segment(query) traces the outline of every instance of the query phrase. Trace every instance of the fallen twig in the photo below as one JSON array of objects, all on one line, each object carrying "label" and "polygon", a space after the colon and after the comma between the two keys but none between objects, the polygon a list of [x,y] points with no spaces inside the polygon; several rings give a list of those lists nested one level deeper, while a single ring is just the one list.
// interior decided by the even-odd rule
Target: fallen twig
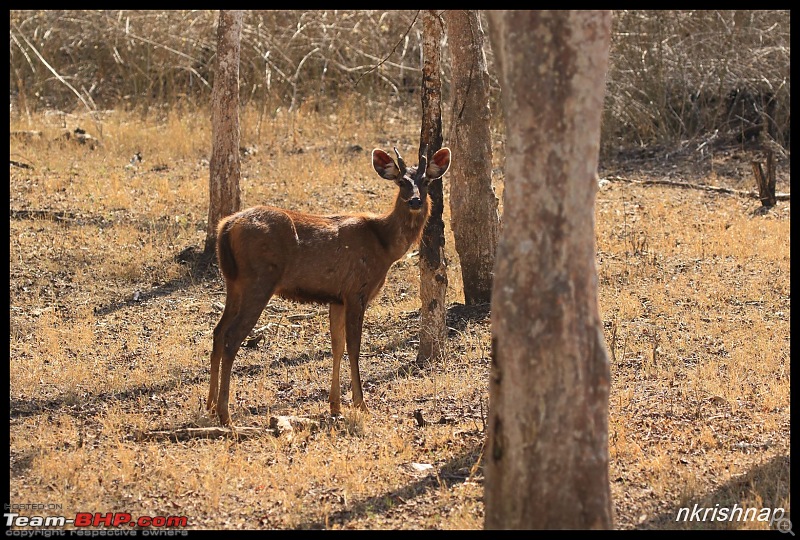
[{"label": "fallen twig", "polygon": [[[608,176],[599,180],[623,182],[641,185],[664,185],[683,188],[704,190],[706,191],[731,194],[752,198],[759,199],[760,195],[754,191],[747,191],[715,186],[697,184],[663,179],[641,180],[634,180],[618,176]],[[776,199],[786,201],[790,200],[790,193],[776,193]]]},{"label": "fallen twig", "polygon": [[78,219],[78,217],[75,213],[67,211],[49,210],[25,209],[16,210],[14,209],[10,209],[10,219],[41,219],[59,221],[73,221]]},{"label": "fallen twig", "polygon": [[143,431],[137,432],[133,437],[137,440],[154,440],[158,441],[169,440],[175,442],[197,439],[206,439],[229,438],[241,441],[246,439],[268,434],[276,437],[285,435],[291,440],[296,432],[303,431],[313,432],[319,429],[320,425],[318,421],[309,418],[294,416],[274,416],[269,418],[269,428],[257,427],[236,427],[232,428],[216,426],[204,427],[176,428],[177,429]]},{"label": "fallen twig", "polygon": [[15,138],[24,140],[28,141],[42,139],[42,131],[34,130],[17,130],[15,131],[10,131],[10,138]]},{"label": "fallen twig", "polygon": [[138,440],[170,440],[174,442],[196,439],[203,439],[230,438],[242,440],[267,433],[272,435],[276,435],[276,431],[270,428],[250,427],[241,427],[233,429],[229,428],[213,427],[186,428],[182,428],[170,430],[156,430],[137,433],[135,437]]},{"label": "fallen twig", "polygon": [[33,169],[33,166],[32,166],[28,164],[12,160],[10,160],[10,165],[13,166],[20,168],[27,169]]}]

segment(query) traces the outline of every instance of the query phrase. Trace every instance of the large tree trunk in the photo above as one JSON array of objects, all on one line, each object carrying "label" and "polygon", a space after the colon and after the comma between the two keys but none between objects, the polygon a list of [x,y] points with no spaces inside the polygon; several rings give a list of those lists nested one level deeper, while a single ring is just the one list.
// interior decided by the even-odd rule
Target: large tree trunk
[{"label": "large tree trunk", "polygon": [[583,11],[489,12],[490,36],[499,67],[507,139],[503,226],[496,260],[492,304],[492,371],[490,379],[490,407],[485,469],[485,528],[608,528],[613,526],[608,472],[608,401],[610,373],[599,313],[595,253],[594,209],[601,120],[610,35],[611,13]]},{"label": "large tree trunk", "polygon": [[450,147],[456,157],[449,173],[451,222],[456,248],[460,258],[465,304],[472,305],[490,302],[494,261],[499,232],[498,201],[492,186],[492,151],[490,125],[489,78],[484,51],[484,36],[478,10],[447,10],[445,14],[452,72],[451,128]]},{"label": "large tree trunk", "polygon": [[239,210],[241,202],[239,185],[240,171],[239,142],[240,138],[239,115],[239,79],[240,39],[243,22],[243,12],[239,10],[220,10],[219,17],[217,39],[217,62],[212,93],[212,154],[210,162],[210,199],[206,240],[204,252],[208,255],[213,254],[215,250],[218,224],[221,219]]},{"label": "large tree trunk", "polygon": [[[420,345],[417,359],[418,363],[439,357],[444,347],[446,339],[446,292],[448,283],[444,250],[445,244],[443,215],[443,199],[442,178],[431,181],[428,191],[431,207],[430,216],[424,229],[419,251],[421,311],[420,326]],[[422,125],[420,139],[420,163],[423,151],[427,146],[427,157],[431,156],[442,147],[440,48],[442,33],[442,21],[433,10],[423,13],[423,47],[422,116]]]}]

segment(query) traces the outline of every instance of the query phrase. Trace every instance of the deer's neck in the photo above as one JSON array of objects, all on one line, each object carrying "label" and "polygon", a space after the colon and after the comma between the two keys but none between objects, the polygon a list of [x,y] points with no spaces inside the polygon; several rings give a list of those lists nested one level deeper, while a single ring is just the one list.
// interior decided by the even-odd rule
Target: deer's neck
[{"label": "deer's neck", "polygon": [[382,242],[393,260],[398,260],[409,250],[411,246],[419,241],[430,211],[430,204],[429,199],[425,197],[422,208],[416,212],[411,211],[407,202],[402,199],[397,195],[392,211],[379,217],[379,233]]}]

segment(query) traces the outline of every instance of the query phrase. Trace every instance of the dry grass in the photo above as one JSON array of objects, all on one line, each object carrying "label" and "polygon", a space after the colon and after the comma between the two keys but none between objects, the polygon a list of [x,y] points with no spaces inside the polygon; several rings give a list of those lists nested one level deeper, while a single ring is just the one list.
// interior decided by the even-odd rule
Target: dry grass
[{"label": "dry grass", "polygon": [[[221,278],[196,276],[174,258],[187,246],[203,244],[207,198],[210,116],[187,112],[160,117],[113,114],[105,119],[102,148],[52,142],[62,132],[60,117],[36,117],[33,128],[12,118],[11,129],[42,129],[41,141],[11,141],[11,159],[31,163],[35,169],[11,168],[10,273],[10,502],[60,504],[66,516],[79,512],[129,512],[135,515],[186,515],[192,528],[404,528],[475,529],[483,525],[482,451],[490,344],[489,315],[456,307],[463,300],[451,235],[448,239],[451,316],[447,356],[419,371],[405,369],[417,354],[419,273],[413,252],[390,269],[386,287],[366,314],[362,374],[370,414],[364,417],[345,406],[345,421],[290,437],[267,435],[242,440],[150,441],[136,436],[145,430],[212,425],[202,408],[207,389],[211,332],[220,315],[215,303],[225,301]],[[612,491],[618,528],[697,528],[699,524],[674,522],[680,506],[789,506],[790,204],[784,202],[767,214],[755,213],[758,201],[668,188],[612,184],[599,192],[596,212],[601,307],[612,364],[610,439]],[[393,189],[373,174],[368,153],[374,145],[414,155],[415,120],[345,99],[333,116],[302,107],[294,114],[245,112],[242,145],[259,151],[243,159],[243,204],[269,203],[312,212],[383,210],[391,202]],[[242,349],[234,365],[232,415],[238,426],[266,426],[272,414],[326,417],[331,364],[326,311],[274,299],[257,324],[275,323],[258,349]],[[717,166],[713,176],[680,178],[738,187],[746,178],[735,169]],[[705,523],[705,527],[766,527],[766,523]],[[418,408],[431,425],[419,428],[413,415]],[[778,191],[788,191],[788,173],[779,175]],[[138,150],[145,160],[135,167],[125,167]],[[72,116],[66,120],[90,130],[90,123]],[[297,313],[312,314],[307,320],[290,320]],[[410,464],[432,464],[420,472]],[[342,381],[349,386],[346,361]]]}]

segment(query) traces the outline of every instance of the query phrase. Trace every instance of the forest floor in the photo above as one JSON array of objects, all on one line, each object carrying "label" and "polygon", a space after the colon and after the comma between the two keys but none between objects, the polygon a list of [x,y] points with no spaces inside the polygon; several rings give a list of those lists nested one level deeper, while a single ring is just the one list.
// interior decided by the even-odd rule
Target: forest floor
[{"label": "forest floor", "polygon": [[[384,289],[367,311],[360,367],[369,414],[350,409],[348,362],[342,368],[344,419],[333,422],[328,415],[331,361],[327,308],[273,299],[258,323],[265,337],[240,351],[234,364],[231,409],[241,439],[213,434],[218,422],[204,412],[212,331],[225,300],[224,285],[215,267],[205,273],[192,265],[193,250],[203,245],[208,192],[208,116],[171,114],[159,119],[118,114],[104,119],[102,144],[95,146],[63,138],[63,118],[12,119],[11,130],[41,133],[12,136],[10,178],[10,504],[24,516],[117,512],[140,516],[186,517],[189,529],[480,529],[483,525],[483,448],[489,402],[490,314],[488,306],[464,307],[459,265],[446,210],[448,269],[448,341],[444,357],[414,370],[419,327],[419,270],[414,249],[391,268]],[[610,480],[617,529],[775,528],[777,524],[759,520],[682,521],[681,508],[783,508],[790,518],[790,201],[782,201],[765,212],[756,198],[673,186],[635,184],[653,178],[753,191],[752,159],[762,159],[759,151],[736,144],[700,150],[696,145],[672,153],[656,148],[624,152],[602,161],[596,215],[600,307],[612,373],[609,419]],[[375,117],[345,103],[334,117],[301,111],[297,116],[243,117],[242,206],[264,203],[317,213],[384,210],[393,198],[393,188],[375,175],[368,156],[373,145],[411,155],[417,135],[399,118]],[[282,432],[273,428],[277,416],[304,416],[315,423]],[[777,191],[790,192],[788,158],[778,157]],[[502,194],[502,169],[498,164],[497,193]],[[495,143],[495,159],[502,157],[502,143]]]}]

